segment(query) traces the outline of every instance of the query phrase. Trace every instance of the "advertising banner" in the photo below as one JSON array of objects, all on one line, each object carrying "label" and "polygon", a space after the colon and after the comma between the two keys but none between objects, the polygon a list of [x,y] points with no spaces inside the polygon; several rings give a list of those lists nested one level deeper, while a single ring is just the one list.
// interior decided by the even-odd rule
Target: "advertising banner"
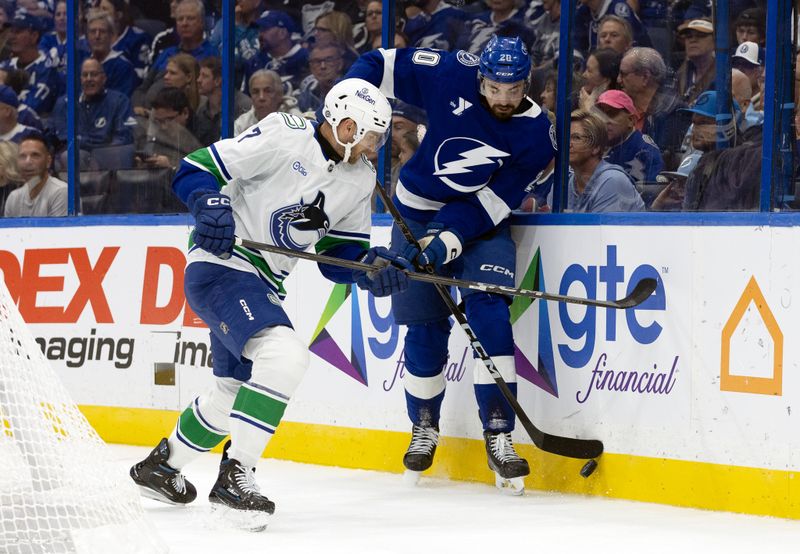
[{"label": "advertising banner", "polygon": [[[606,452],[777,469],[795,468],[798,443],[793,432],[798,390],[794,336],[800,325],[793,299],[800,231],[794,228],[583,226],[515,227],[518,252],[515,276],[519,287],[581,297],[614,300],[625,297],[642,277],[658,279],[655,295],[634,309],[616,310],[515,298],[510,306],[515,339],[520,404],[539,427],[552,433],[604,440]],[[2,228],[0,271],[39,344],[80,405],[180,410],[212,382],[208,330],[187,305],[183,293],[183,273],[189,228],[182,226]],[[286,283],[285,309],[312,353],[310,368],[285,416],[291,421],[376,430],[409,431],[404,395],[404,329],[393,321],[389,299],[377,299],[351,285],[337,285],[324,279],[312,262],[301,261]],[[445,371],[448,387],[443,409],[442,432],[451,437],[480,438],[481,432],[472,385],[475,362],[463,331],[453,328]],[[372,244],[388,244],[389,226],[374,227]],[[486,267],[485,271],[506,271],[510,268]]]}]

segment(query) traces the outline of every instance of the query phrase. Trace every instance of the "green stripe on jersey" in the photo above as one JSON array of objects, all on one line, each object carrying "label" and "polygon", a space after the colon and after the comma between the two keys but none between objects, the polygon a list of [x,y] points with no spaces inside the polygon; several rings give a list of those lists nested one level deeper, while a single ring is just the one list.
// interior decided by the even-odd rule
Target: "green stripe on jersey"
[{"label": "green stripe on jersey", "polygon": [[234,249],[247,258],[250,263],[254,266],[267,278],[277,287],[280,295],[284,296],[286,295],[286,291],[283,285],[283,278],[276,275],[271,269],[264,258],[261,255],[243,247],[235,246]]},{"label": "green stripe on jersey", "polygon": [[226,182],[215,163],[209,147],[198,149],[186,156],[187,160],[201,167],[215,176],[220,187],[226,185]]},{"label": "green stripe on jersey", "polygon": [[363,240],[349,239],[327,236],[325,236],[315,244],[315,249],[318,254],[321,254],[341,244],[356,244],[362,247],[367,251],[370,247],[369,241]]},{"label": "green stripe on jersey", "polygon": [[194,412],[194,403],[181,414],[179,419],[178,428],[181,435],[188,441],[200,449],[208,450],[216,446],[226,438],[227,434],[219,434],[211,430],[202,423]]},{"label": "green stripe on jersey", "polygon": [[232,410],[246,415],[251,418],[259,421],[274,429],[278,427],[287,406],[287,401],[270,395],[265,391],[250,387],[246,384],[242,384],[238,392]]}]

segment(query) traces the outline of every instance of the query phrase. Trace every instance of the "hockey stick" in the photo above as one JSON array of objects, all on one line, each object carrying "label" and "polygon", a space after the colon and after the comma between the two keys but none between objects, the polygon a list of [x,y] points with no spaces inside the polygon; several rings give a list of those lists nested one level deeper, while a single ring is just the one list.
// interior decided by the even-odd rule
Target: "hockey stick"
[{"label": "hockey stick", "polygon": [[[489,356],[484,349],[467,320],[465,315],[460,310],[444,285],[437,283],[434,285],[453,316],[466,334],[472,348],[477,354],[492,377],[506,400],[510,405],[522,425],[536,446],[543,451],[567,457],[582,459],[592,459],[601,455],[604,447],[601,441],[593,439],[582,439],[559,436],[546,433],[537,428],[528,417]],[[376,181],[376,188],[382,200],[407,241],[419,247],[419,243],[405,222],[391,199],[380,184]],[[428,266],[428,271],[434,271]]]},{"label": "hockey stick", "polygon": [[[647,299],[656,288],[656,280],[648,278],[640,280],[629,296],[617,301],[608,301],[554,294],[538,291],[457,279],[425,273],[407,272],[408,279],[446,286],[451,286],[491,293],[525,297],[535,299],[618,309],[623,309],[635,306]],[[375,267],[360,262],[307,252],[289,249],[236,237],[234,244],[248,248],[280,254],[361,271],[373,271]]]}]

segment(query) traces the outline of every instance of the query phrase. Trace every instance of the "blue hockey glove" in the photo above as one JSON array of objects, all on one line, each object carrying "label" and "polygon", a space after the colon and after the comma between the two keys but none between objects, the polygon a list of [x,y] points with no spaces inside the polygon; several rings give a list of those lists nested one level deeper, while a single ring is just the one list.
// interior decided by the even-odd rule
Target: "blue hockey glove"
[{"label": "blue hockey glove", "polygon": [[367,272],[361,271],[354,271],[355,281],[359,288],[370,291],[375,297],[382,297],[405,291],[408,287],[408,279],[403,270],[413,271],[411,264],[406,260],[383,247],[373,247],[368,250],[361,262],[375,266],[375,270]]},{"label": "blue hockey glove", "polygon": [[190,195],[188,203],[191,207],[191,212],[195,219],[194,242],[201,248],[217,256],[228,254],[232,251],[235,238],[235,225],[229,197],[216,191],[209,190],[196,190]]},{"label": "blue hockey glove", "polygon": [[459,256],[462,251],[463,240],[457,231],[445,229],[441,224],[433,222],[428,227],[425,236],[419,240],[421,252],[415,246],[410,244],[402,251],[401,256],[419,267],[431,266],[436,271]]}]

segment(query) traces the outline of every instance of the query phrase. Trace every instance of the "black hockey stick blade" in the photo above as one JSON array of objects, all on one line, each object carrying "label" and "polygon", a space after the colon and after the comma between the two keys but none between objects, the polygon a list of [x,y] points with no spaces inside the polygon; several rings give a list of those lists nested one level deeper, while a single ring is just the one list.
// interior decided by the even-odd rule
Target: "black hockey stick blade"
[{"label": "black hockey stick blade", "polygon": [[543,451],[562,456],[579,459],[591,459],[596,458],[602,454],[604,450],[603,444],[600,440],[594,439],[581,439],[560,436],[542,433],[541,444],[535,445]]},{"label": "black hockey stick blade", "polygon": [[506,399],[514,411],[520,423],[530,437],[535,446],[541,450],[552,454],[579,459],[592,459],[601,455],[604,450],[604,444],[598,439],[584,439],[554,435],[541,431],[530,419],[499,374],[492,373],[492,376]]},{"label": "black hockey stick blade", "polygon": [[633,291],[626,297],[614,303],[619,307],[623,309],[633,307],[641,303],[651,296],[656,289],[657,285],[656,279],[652,278],[642,278],[637,284]]}]

